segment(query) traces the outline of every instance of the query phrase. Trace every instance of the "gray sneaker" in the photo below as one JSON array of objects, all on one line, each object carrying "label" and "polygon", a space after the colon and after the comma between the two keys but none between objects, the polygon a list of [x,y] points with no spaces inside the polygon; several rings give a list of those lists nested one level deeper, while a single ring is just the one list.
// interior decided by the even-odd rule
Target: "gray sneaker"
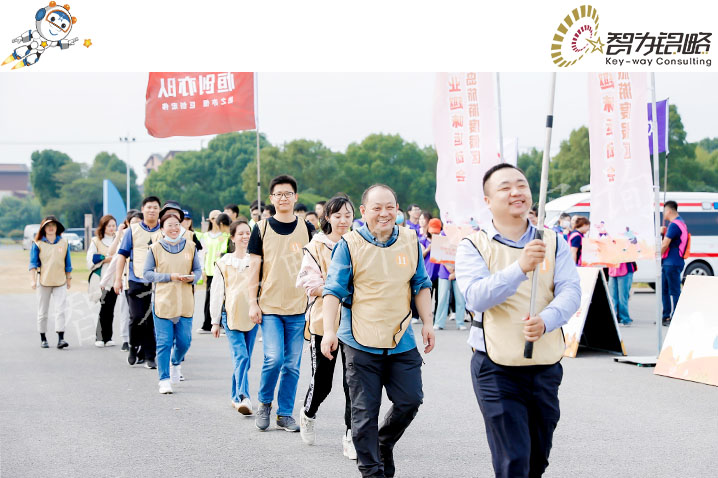
[{"label": "gray sneaker", "polygon": [[259,407],[256,414],[255,425],[258,429],[264,431],[269,427],[270,420],[271,404],[265,404],[260,402]]},{"label": "gray sneaker", "polygon": [[277,427],[284,430],[288,432],[300,432],[300,426],[296,422],[294,418],[290,416],[281,416],[277,415]]}]

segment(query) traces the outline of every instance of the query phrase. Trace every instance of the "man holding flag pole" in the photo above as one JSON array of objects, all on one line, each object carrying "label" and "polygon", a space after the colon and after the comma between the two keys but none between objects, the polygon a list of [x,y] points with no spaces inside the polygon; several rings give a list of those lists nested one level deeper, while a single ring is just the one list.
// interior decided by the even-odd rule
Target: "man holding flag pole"
[{"label": "man holding flag pole", "polygon": [[[484,199],[494,218],[480,231],[473,233],[459,243],[456,258],[456,280],[466,300],[466,307],[474,316],[469,341],[474,353],[470,364],[473,386],[483,416],[496,477],[541,476],[546,469],[554,431],[560,417],[558,391],[563,373],[560,362],[565,346],[561,328],[580,306],[580,282],[566,242],[553,231],[536,229],[526,218],[532,203],[531,191],[523,171],[507,163],[501,163],[488,170],[483,177]],[[538,223],[543,223],[546,196],[555,77],[554,73],[547,122],[547,136],[543,160]]]}]

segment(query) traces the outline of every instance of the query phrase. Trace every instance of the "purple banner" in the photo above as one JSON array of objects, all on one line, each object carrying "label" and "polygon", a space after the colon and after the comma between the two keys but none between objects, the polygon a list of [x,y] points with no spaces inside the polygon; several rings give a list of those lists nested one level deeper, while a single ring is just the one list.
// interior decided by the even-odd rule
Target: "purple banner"
[{"label": "purple banner", "polygon": [[[669,117],[668,112],[668,99],[660,101],[656,101],[658,138],[658,153],[668,152],[668,121]],[[649,152],[652,156],[653,152],[652,119],[652,103],[648,103],[648,119],[649,125],[648,130]]]}]

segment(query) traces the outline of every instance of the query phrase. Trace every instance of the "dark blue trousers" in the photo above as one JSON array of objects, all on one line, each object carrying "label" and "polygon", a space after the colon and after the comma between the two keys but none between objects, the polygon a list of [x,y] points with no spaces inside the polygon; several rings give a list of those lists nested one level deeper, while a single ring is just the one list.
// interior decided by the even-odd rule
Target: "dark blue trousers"
[{"label": "dark blue trousers", "polygon": [[548,459],[552,443],[552,437],[560,417],[558,390],[564,372],[560,363],[546,366],[507,367],[493,363],[484,352],[475,351],[471,363],[471,373],[474,390],[483,416],[496,478],[532,478],[542,476],[548,465]]}]

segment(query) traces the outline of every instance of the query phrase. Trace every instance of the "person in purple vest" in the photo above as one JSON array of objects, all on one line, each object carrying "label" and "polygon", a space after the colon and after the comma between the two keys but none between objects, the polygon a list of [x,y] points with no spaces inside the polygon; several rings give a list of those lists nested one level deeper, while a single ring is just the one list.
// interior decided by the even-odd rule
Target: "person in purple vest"
[{"label": "person in purple vest", "polygon": [[408,218],[406,218],[406,226],[414,230],[419,236],[420,232],[420,225],[419,223],[422,210],[418,204],[411,204],[407,210]]},{"label": "person in purple vest", "polygon": [[675,310],[681,291],[681,273],[685,264],[684,257],[688,242],[688,232],[686,224],[678,214],[678,204],[674,201],[667,201],[664,206],[664,219],[669,222],[668,228],[662,227],[663,240],[661,244],[662,262],[662,295],[663,305],[662,322],[664,326],[668,326]]}]

